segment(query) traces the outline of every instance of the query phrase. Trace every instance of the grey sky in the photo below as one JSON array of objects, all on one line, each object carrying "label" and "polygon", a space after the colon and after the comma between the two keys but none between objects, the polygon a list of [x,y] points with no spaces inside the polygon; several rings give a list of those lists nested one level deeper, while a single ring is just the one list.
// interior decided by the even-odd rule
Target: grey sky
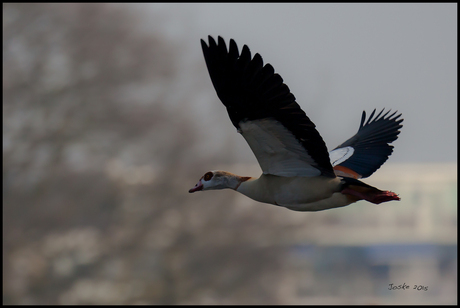
[{"label": "grey sky", "polygon": [[[200,38],[220,35],[227,41],[233,37],[240,48],[247,43],[253,54],[260,53],[266,63],[271,63],[290,88],[300,105],[314,122],[330,150],[357,131],[362,110],[370,111],[384,107],[402,112],[405,120],[400,138],[395,142],[395,150],[390,162],[429,162],[457,160],[457,4],[150,4],[151,10],[162,14],[162,28],[172,39],[186,40],[192,54],[201,54]],[[197,57],[189,57],[183,61],[196,61]],[[213,110],[226,114],[224,107]],[[202,103],[199,108],[207,108]],[[218,103],[217,96],[213,102]]]}]

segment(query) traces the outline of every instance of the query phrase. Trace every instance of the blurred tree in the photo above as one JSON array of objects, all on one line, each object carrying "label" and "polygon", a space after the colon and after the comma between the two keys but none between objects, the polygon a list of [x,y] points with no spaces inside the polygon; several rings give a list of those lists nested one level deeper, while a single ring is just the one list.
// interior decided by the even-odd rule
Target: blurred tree
[{"label": "blurred tree", "polygon": [[[181,48],[154,31],[148,35],[139,30],[142,14],[128,5],[90,4],[10,4],[3,5],[3,239],[3,304],[106,304],[141,303],[164,304],[187,303],[276,303],[280,296],[278,283],[282,280],[284,249],[261,244],[284,236],[291,226],[289,222],[281,222],[262,209],[253,212],[250,207],[235,204],[235,194],[214,195],[214,205],[207,205],[202,194],[192,204],[186,191],[203,169],[199,163],[190,167],[188,153],[201,142],[195,138],[197,129],[184,104],[174,104],[171,94],[178,91],[175,83],[180,72],[177,64]],[[179,96],[191,103],[195,94],[188,92]]]}]

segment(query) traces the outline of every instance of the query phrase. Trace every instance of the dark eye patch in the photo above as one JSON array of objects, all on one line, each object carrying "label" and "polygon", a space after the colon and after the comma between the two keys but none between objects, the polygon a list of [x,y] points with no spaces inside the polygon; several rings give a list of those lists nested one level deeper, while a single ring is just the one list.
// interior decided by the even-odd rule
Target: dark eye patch
[{"label": "dark eye patch", "polygon": [[211,172],[207,172],[204,176],[204,180],[207,181],[208,181],[213,177],[213,173]]}]

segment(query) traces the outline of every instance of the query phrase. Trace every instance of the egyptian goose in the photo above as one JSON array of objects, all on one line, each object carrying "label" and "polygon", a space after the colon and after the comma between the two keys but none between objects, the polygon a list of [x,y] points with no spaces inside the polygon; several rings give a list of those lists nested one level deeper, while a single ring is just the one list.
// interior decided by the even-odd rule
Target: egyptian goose
[{"label": "egyptian goose", "polygon": [[288,87],[270,64],[263,65],[262,57],[258,54],[252,57],[249,49],[245,44],[240,55],[236,42],[231,38],[228,51],[224,40],[218,36],[218,43],[209,35],[209,46],[201,39],[205,61],[213,84],[219,98],[226,107],[231,121],[238,131],[246,140],[257,159],[263,172],[258,178],[237,175],[223,171],[210,171],[204,174],[195,186],[189,192],[229,188],[241,193],[257,201],[281,206],[298,211],[316,211],[346,206],[359,200],[366,200],[376,204],[393,200],[400,200],[397,194],[389,191],[383,191],[357,180],[368,177],[373,173],[386,161],[393,151],[393,146],[388,144],[397,139],[402,120],[396,112],[383,114],[384,109],[374,117],[375,109],[366,122],[366,112],[363,111],[358,132],[352,137],[328,153],[325,143],[312,122],[296,102]]}]

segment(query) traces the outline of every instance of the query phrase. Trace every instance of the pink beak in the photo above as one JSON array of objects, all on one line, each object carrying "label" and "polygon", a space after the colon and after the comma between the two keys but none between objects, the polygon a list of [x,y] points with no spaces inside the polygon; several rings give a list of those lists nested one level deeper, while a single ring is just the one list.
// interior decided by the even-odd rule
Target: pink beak
[{"label": "pink beak", "polygon": [[198,183],[192,188],[189,191],[189,193],[191,193],[202,190],[203,188],[203,186],[201,182],[201,178]]}]

